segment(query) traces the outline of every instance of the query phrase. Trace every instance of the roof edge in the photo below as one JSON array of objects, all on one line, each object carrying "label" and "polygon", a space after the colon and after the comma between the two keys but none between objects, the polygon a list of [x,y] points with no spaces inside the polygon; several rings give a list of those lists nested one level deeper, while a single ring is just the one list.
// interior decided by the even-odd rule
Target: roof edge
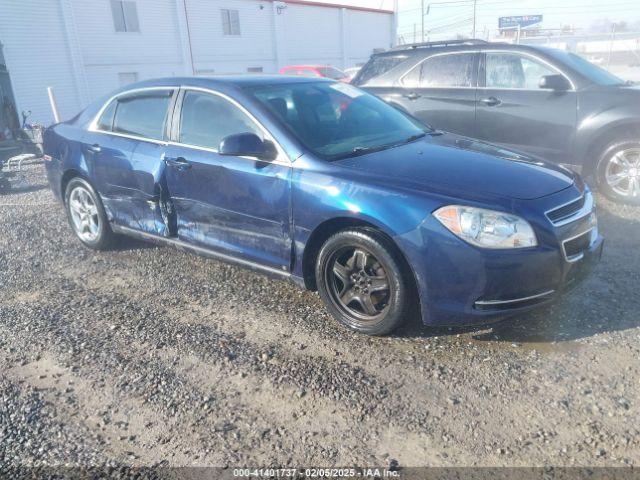
[{"label": "roof edge", "polygon": [[356,6],[339,4],[340,3],[323,2],[315,0],[270,0],[273,2],[280,1],[286,4],[291,4],[313,6],[323,7],[330,8],[343,8],[349,10],[370,12],[374,13],[391,14],[396,13],[392,10],[380,9],[369,7]]}]

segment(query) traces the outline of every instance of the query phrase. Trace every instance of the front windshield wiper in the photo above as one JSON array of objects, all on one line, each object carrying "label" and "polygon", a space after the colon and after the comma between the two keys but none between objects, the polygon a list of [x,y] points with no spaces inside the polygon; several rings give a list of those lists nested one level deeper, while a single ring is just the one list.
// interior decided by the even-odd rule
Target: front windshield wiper
[{"label": "front windshield wiper", "polygon": [[[366,147],[360,146],[355,147],[350,151],[342,155],[339,155],[331,159],[336,160],[347,158],[354,157],[366,154],[380,151],[392,148],[416,141],[426,136],[428,132],[422,132],[417,134],[412,135],[399,142],[392,143],[374,146],[370,146]],[[433,134],[430,131],[429,134]]]},{"label": "front windshield wiper", "polygon": [[427,134],[427,132],[421,132],[421,133],[413,135],[409,137],[399,144],[407,143],[410,143],[426,136]]}]

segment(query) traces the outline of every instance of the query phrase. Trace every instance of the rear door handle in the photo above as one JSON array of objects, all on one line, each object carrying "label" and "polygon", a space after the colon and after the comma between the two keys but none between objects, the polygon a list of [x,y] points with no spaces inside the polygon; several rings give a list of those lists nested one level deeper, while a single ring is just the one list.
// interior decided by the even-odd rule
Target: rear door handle
[{"label": "rear door handle", "polygon": [[490,97],[479,100],[479,102],[487,106],[496,106],[502,103],[501,102],[501,101],[495,97],[492,96]]},{"label": "rear door handle", "polygon": [[191,168],[191,164],[183,157],[172,158],[170,157],[165,157],[164,160],[167,165],[181,171],[187,170],[187,169]]},{"label": "rear door handle", "polygon": [[421,97],[422,96],[414,92],[409,92],[411,93],[403,94],[403,98],[404,97],[410,100],[415,100]]},{"label": "rear door handle", "polygon": [[99,153],[101,152],[101,148],[99,144],[95,143],[97,144],[89,145],[87,148],[90,152],[95,153]]}]

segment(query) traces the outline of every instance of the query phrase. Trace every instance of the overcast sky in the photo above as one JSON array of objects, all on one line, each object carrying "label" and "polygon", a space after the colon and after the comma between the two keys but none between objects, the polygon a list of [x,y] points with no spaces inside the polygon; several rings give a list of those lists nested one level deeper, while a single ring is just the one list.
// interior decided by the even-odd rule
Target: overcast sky
[{"label": "overcast sky", "polygon": [[[559,28],[564,25],[572,25],[586,28],[600,19],[607,19],[614,22],[625,21],[630,24],[640,22],[640,0],[612,0],[607,1],[580,0],[477,0],[476,24],[477,36],[481,37],[488,31],[494,35],[497,30],[499,16],[543,14],[542,28]],[[429,13],[425,15],[425,30],[432,30],[433,38],[451,37],[458,33],[470,35],[472,28],[473,0],[424,0],[426,6],[430,4]],[[420,0],[398,0],[398,33],[403,36],[407,42],[413,41],[413,31],[415,23],[419,42],[421,23]],[[328,3],[337,3],[388,9],[393,9],[394,0],[329,0]]]}]

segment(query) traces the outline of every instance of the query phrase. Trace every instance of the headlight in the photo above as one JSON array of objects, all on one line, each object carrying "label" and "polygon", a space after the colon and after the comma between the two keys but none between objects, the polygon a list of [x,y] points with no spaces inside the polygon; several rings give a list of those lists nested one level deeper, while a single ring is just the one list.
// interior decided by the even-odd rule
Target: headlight
[{"label": "headlight", "polygon": [[537,245],[537,240],[534,232],[530,224],[518,216],[502,212],[473,207],[450,205],[436,210],[433,214],[443,225],[458,237],[475,246],[486,248],[499,249],[532,247]]}]

